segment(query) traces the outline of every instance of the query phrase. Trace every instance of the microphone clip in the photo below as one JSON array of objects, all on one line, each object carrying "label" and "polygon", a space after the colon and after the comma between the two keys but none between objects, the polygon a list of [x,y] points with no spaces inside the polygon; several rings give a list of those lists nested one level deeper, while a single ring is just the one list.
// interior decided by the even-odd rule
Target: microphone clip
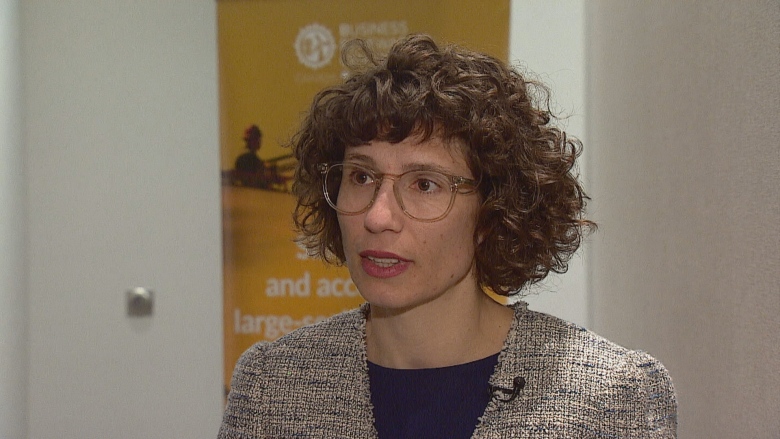
[{"label": "microphone clip", "polygon": [[[510,389],[497,386],[489,385],[489,390],[490,394],[500,401],[506,403],[510,402],[516,398],[525,387],[526,381],[524,377],[515,377],[513,380],[513,387]],[[497,393],[501,393],[505,395],[505,397],[498,396]]]}]

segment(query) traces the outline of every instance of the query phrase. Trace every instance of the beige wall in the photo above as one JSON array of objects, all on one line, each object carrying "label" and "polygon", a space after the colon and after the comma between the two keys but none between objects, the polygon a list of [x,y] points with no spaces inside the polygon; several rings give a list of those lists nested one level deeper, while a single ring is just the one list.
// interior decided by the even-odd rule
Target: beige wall
[{"label": "beige wall", "polygon": [[26,434],[26,384],[27,380],[26,317],[27,304],[25,290],[26,286],[24,259],[26,238],[24,232],[25,214],[21,117],[21,94],[20,85],[22,80],[18,42],[20,33],[18,0],[0,0],[0,438],[23,438]]},{"label": "beige wall", "polygon": [[667,1],[644,2],[600,1],[586,4],[588,133],[593,217],[602,225],[591,246],[592,327],[609,338],[632,347],[640,347],[659,357],[670,369],[679,394],[680,438],[777,438],[780,431],[780,339],[780,194],[780,1]]}]

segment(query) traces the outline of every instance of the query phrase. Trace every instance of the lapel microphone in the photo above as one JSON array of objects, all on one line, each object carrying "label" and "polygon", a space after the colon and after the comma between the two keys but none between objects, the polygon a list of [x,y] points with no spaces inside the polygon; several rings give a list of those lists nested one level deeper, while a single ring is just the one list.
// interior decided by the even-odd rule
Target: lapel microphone
[{"label": "lapel microphone", "polygon": [[[516,398],[524,388],[526,384],[526,381],[524,377],[518,377],[513,378],[513,388],[505,388],[497,386],[489,385],[489,393],[494,397],[500,401],[506,403],[510,402]],[[496,394],[500,394],[498,393],[505,395],[504,398]]]}]

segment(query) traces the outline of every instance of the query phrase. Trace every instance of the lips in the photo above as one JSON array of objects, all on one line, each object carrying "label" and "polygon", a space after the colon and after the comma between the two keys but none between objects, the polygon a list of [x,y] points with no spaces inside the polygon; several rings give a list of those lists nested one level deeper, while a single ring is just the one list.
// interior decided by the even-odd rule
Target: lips
[{"label": "lips", "polygon": [[387,252],[368,250],[360,253],[361,259],[361,264],[364,272],[370,276],[378,278],[389,278],[397,276],[406,271],[412,262],[395,254]]}]

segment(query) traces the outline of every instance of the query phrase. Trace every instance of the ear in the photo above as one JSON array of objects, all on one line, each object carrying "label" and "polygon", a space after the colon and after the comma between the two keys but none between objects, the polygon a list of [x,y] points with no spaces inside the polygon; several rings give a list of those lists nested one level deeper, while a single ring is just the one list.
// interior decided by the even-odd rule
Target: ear
[{"label": "ear", "polygon": [[474,233],[475,245],[475,246],[479,246],[480,245],[484,242],[486,235],[487,231],[477,229]]}]

